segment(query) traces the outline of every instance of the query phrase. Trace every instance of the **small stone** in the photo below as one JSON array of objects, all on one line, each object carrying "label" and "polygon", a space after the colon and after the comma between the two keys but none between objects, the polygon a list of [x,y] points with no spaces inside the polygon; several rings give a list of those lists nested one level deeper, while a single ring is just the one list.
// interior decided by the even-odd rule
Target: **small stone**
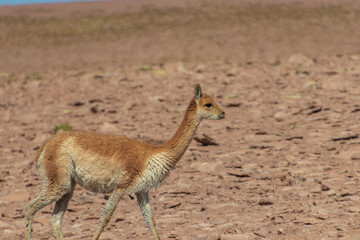
[{"label": "small stone", "polygon": [[281,61],[278,59],[273,59],[269,61],[268,61],[271,66],[277,66],[281,64]]},{"label": "small stone", "polygon": [[226,72],[226,76],[230,77],[238,75],[237,74],[237,69],[233,68],[234,69],[231,69]]},{"label": "small stone", "polygon": [[320,193],[321,191],[321,189],[318,185],[316,186],[310,190],[310,193]]},{"label": "small stone", "polygon": [[262,206],[265,205],[271,205],[274,203],[268,199],[261,199],[258,204]]},{"label": "small stone", "polygon": [[323,184],[321,184],[321,191],[329,191],[330,189],[327,185]]},{"label": "small stone", "polygon": [[356,206],[351,206],[346,209],[346,210],[351,213],[359,213],[360,211],[360,207]]},{"label": "small stone", "polygon": [[296,54],[294,54],[289,57],[288,62],[289,64],[301,66],[309,66],[314,64],[314,60],[300,53]]},{"label": "small stone", "polygon": [[301,173],[296,173],[294,177],[296,185],[297,184],[298,184],[305,181],[306,179],[307,178],[303,177]]},{"label": "small stone", "polygon": [[98,105],[94,106],[93,105],[90,109],[91,112],[94,113],[98,113],[99,112],[98,107]]},{"label": "small stone", "polygon": [[325,209],[323,209],[319,208],[318,210],[317,208],[317,212],[314,216],[318,219],[325,220],[328,218],[328,211]]},{"label": "small stone", "polygon": [[336,192],[334,190],[331,190],[327,191],[327,196],[336,196]]},{"label": "small stone", "polygon": [[360,56],[358,55],[350,55],[350,57],[348,57],[352,60],[359,60],[360,58]]},{"label": "small stone", "polygon": [[360,160],[360,153],[356,153],[351,156],[351,160],[356,160],[354,161]]},{"label": "small stone", "polygon": [[284,235],[285,233],[283,229],[281,227],[280,230],[279,228],[277,232],[278,234],[279,235]]},{"label": "small stone", "polygon": [[198,64],[196,67],[196,72],[198,73],[202,73],[206,70],[206,66],[203,64]]},{"label": "small stone", "polygon": [[281,111],[277,112],[276,112],[273,117],[274,117],[276,121],[281,122],[285,120],[288,116],[287,114]]},{"label": "small stone", "polygon": [[341,132],[340,135],[331,138],[333,142],[334,141],[343,141],[355,139],[359,137],[360,136],[356,133],[354,132],[350,132],[346,131],[345,132]]}]

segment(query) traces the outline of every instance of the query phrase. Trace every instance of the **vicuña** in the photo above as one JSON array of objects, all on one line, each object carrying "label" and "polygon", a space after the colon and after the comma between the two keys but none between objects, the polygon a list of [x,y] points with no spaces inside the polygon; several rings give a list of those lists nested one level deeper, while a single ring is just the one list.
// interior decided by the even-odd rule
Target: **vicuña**
[{"label": "vicu\u00f1a", "polygon": [[155,226],[155,221],[151,211],[148,194],[149,190],[159,185],[174,167],[185,152],[194,136],[197,129],[202,119],[221,119],[225,117],[225,113],[210,96],[202,93],[200,85],[195,85],[195,94],[188,107],[185,115],[180,126],[171,139],[162,145],[155,146],[121,136],[109,135],[78,131],[60,133],[47,140],[38,151],[37,164],[43,184],[41,192],[37,197],[28,203],[25,209],[25,221],[26,225],[25,240],[31,239],[31,227],[34,215],[38,210],[55,201],[55,207],[50,220],[57,239],[63,239],[61,222],[76,184],[78,184],[88,190],[98,193],[112,193],[102,212],[96,232],[92,239],[98,239],[101,233],[109,221],[119,201],[124,194],[135,194],[145,221],[155,239],[160,239]]}]

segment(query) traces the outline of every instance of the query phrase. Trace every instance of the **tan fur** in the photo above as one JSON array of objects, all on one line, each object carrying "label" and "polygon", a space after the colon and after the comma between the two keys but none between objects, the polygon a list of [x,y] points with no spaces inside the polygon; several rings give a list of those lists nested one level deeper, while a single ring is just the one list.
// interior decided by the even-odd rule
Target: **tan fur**
[{"label": "tan fur", "polygon": [[34,214],[40,209],[56,200],[55,208],[51,220],[54,230],[57,239],[63,239],[61,228],[61,221],[76,184],[80,185],[90,191],[102,193],[112,193],[101,215],[99,224],[93,239],[98,239],[111,217],[119,201],[124,194],[135,193],[145,221],[153,235],[154,239],[160,239],[155,227],[155,221],[151,211],[148,194],[149,190],[162,182],[183,155],[193,138],[200,123],[201,119],[219,119],[224,118],[225,114],[209,95],[203,94],[199,85],[195,86],[195,96],[190,103],[180,127],[169,141],[160,146],[154,146],[121,136],[110,135],[78,131],[61,133],[46,141],[39,151],[37,158],[37,163],[43,183],[41,194],[26,206],[25,219],[26,224],[25,239],[29,240],[31,236],[31,225]]}]

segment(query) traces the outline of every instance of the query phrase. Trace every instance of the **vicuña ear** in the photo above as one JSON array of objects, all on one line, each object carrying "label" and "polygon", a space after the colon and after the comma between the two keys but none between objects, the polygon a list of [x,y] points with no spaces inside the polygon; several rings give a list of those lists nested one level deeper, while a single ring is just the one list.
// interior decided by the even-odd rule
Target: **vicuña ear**
[{"label": "vicu\u00f1a ear", "polygon": [[195,98],[197,102],[202,96],[202,92],[201,88],[199,84],[196,84],[195,89],[194,93],[195,91]]}]

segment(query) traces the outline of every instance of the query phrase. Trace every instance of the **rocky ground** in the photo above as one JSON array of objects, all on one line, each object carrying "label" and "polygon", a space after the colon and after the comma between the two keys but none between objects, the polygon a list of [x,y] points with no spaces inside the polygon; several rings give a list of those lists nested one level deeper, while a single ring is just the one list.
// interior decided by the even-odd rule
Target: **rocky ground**
[{"label": "rocky ground", "polygon": [[[118,134],[158,145],[170,138],[180,124],[185,110],[193,94],[193,84],[200,83],[204,92],[213,96],[226,112],[226,119],[219,121],[204,120],[198,129],[197,137],[210,136],[218,145],[206,145],[194,140],[177,167],[160,187],[150,192],[153,211],[160,236],[167,239],[360,239],[359,199],[360,163],[360,114],[360,40],[356,25],[360,22],[359,3],[347,1],[339,5],[334,1],[291,3],[273,0],[271,5],[227,2],[222,8],[217,2],[194,4],[183,2],[173,5],[166,2],[153,0],[150,5],[142,1],[118,3],[109,2],[101,6],[97,3],[24,6],[0,8],[2,43],[0,65],[0,239],[24,239],[24,205],[41,191],[41,181],[34,163],[37,151],[43,142],[54,134],[54,127],[66,124],[74,129]],[[63,221],[63,231],[66,239],[91,239],[108,195],[95,194],[77,187]],[[135,200],[125,195],[100,239],[151,239],[151,235],[144,222]],[[33,222],[33,239],[54,239],[49,220],[53,209],[52,204],[39,211]],[[115,27],[118,20],[124,21],[122,27]],[[136,19],[135,26],[128,23]]]}]

